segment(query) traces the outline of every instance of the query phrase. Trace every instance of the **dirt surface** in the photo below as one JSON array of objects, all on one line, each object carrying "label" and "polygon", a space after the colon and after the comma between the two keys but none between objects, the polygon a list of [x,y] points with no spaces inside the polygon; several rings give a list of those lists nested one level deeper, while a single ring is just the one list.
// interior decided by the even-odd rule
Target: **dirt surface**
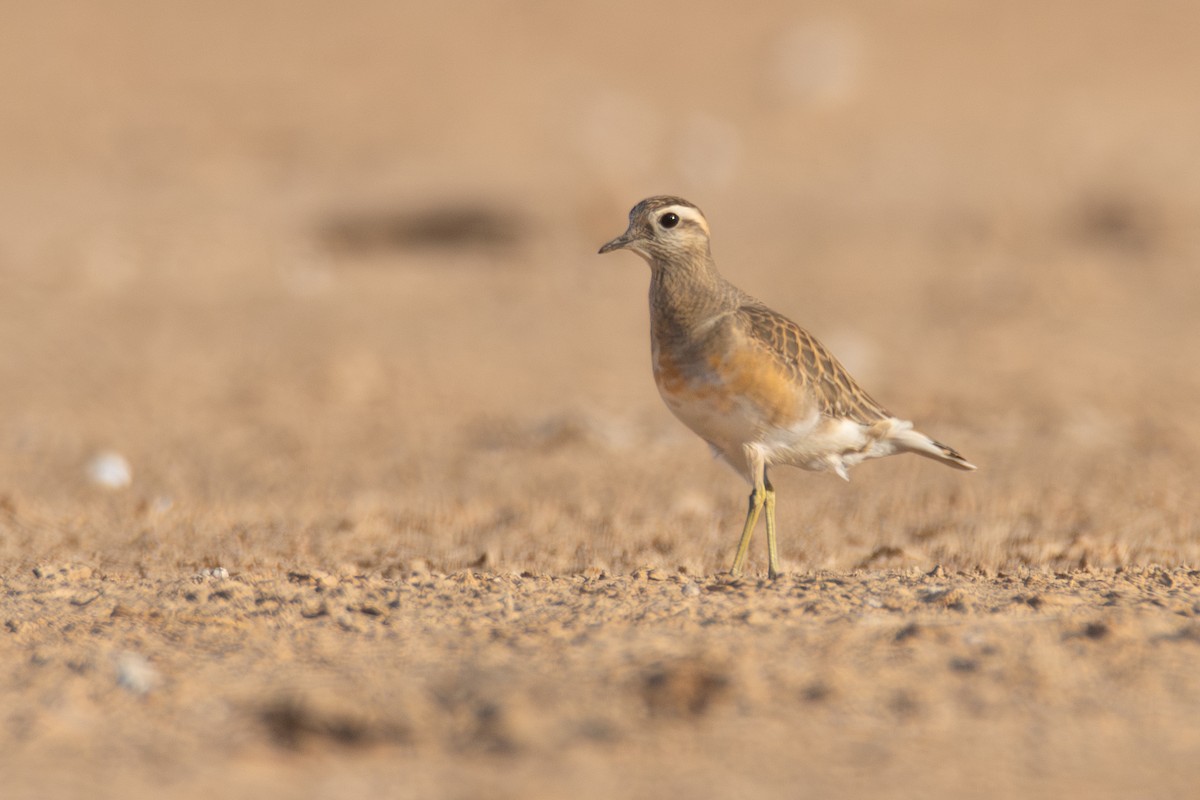
[{"label": "dirt surface", "polygon": [[[1200,461],[1200,226],[1200,57],[1193,4],[760,4],[753,13],[693,4],[458,4],[419,11],[395,3],[167,6],[123,2],[14,6],[0,26],[0,632],[0,797],[172,797],[1186,796],[1200,779]],[[747,489],[662,407],[648,369],[646,267],[632,255],[595,256],[644,195],[681,194],[706,210],[723,273],[818,334],[879,401],[981,466],[969,476],[906,456],[860,466],[851,480],[777,470],[783,579],[766,582],[763,543],[755,541],[747,580],[727,579]]]},{"label": "dirt surface", "polygon": [[663,792],[731,796],[795,792],[820,796],[858,796],[887,787],[900,796],[958,795],[1050,796],[1045,779],[1082,796],[1187,795],[1194,784],[1200,686],[1200,570],[1166,569],[977,575],[815,572],[771,582],[683,577],[655,569],[617,578],[418,573],[399,580],[296,571],[285,577],[204,577],[157,581],[106,578],[80,566],[4,580],[5,736],[21,753],[6,770],[9,789],[128,797],[155,783],[170,797],[253,796],[267,789],[323,796],[624,796]]}]

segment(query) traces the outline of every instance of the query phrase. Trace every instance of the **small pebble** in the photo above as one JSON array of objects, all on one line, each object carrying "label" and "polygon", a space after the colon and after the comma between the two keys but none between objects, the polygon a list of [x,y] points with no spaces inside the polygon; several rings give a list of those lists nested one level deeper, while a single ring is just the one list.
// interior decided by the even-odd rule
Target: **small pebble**
[{"label": "small pebble", "polygon": [[118,654],[115,661],[116,678],[118,685],[140,696],[145,695],[157,687],[160,681],[160,676],[157,670],[142,656],[133,652],[128,651]]},{"label": "small pebble", "polygon": [[98,454],[90,460],[87,466],[87,475],[91,482],[97,485],[114,490],[128,487],[132,481],[132,472],[131,467],[127,459],[118,453],[109,451]]},{"label": "small pebble", "polygon": [[34,568],[33,572],[36,577],[43,579],[69,582],[86,580],[92,577],[94,573],[93,569],[87,565],[68,564],[64,565],[39,565]]},{"label": "small pebble", "polygon": [[770,622],[770,615],[764,612],[756,610],[752,610],[745,613],[741,618],[744,623],[750,626],[759,626],[764,625]]}]

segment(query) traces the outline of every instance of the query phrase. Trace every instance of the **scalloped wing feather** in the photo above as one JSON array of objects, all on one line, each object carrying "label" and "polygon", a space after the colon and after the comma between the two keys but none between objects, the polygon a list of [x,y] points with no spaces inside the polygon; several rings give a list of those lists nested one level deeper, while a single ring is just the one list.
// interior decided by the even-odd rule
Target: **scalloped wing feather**
[{"label": "scalloped wing feather", "polygon": [[841,364],[820,341],[795,323],[764,305],[756,303],[739,306],[736,315],[751,339],[761,344],[790,374],[797,383],[805,386],[811,393],[823,416],[846,419],[867,424],[894,417],[860,387]]}]

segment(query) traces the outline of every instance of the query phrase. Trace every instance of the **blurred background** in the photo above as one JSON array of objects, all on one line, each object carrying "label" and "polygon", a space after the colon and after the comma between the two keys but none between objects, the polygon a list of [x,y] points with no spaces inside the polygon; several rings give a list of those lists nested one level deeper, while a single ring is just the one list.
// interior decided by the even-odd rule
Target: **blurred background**
[{"label": "blurred background", "polygon": [[1089,3],[763,3],[748,11],[720,3],[407,3],[6,4],[0,19],[0,542],[6,564],[74,558],[143,573],[218,564],[250,570],[311,561],[386,572],[424,562],[441,569],[624,570],[647,564],[705,572],[724,567],[735,540],[746,489],[662,408],[649,371],[645,264],[631,255],[595,256],[597,246],[624,230],[628,208],[647,194],[682,194],[709,215],[718,263],[730,279],[817,333],[886,406],[959,449],[983,469],[968,477],[908,458],[860,467],[851,484],[791,471],[778,477],[784,557],[794,567],[1080,565],[1197,559],[1197,522],[1188,509],[1196,481],[1200,211],[1200,10],[1193,2]]}]

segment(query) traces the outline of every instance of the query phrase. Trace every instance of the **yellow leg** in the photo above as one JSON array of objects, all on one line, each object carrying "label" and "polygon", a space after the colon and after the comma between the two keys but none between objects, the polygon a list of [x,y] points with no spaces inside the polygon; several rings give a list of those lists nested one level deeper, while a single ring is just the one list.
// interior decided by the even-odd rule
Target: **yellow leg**
[{"label": "yellow leg", "polygon": [[730,574],[736,577],[742,574],[752,535],[767,497],[765,485],[765,464],[761,453],[756,449],[747,447],[745,453],[753,487],[749,497],[749,505],[743,530]]},{"label": "yellow leg", "polygon": [[766,530],[768,553],[769,579],[774,579],[780,576],[781,572],[779,562],[777,542],[777,532],[775,518],[775,490],[765,476],[764,470],[764,483],[765,493],[764,502],[766,513]]},{"label": "yellow leg", "polygon": [[742,534],[731,570],[731,574],[735,577],[740,576],[742,573],[752,535],[764,503],[764,492],[756,488],[751,493],[749,497],[749,505]]}]

